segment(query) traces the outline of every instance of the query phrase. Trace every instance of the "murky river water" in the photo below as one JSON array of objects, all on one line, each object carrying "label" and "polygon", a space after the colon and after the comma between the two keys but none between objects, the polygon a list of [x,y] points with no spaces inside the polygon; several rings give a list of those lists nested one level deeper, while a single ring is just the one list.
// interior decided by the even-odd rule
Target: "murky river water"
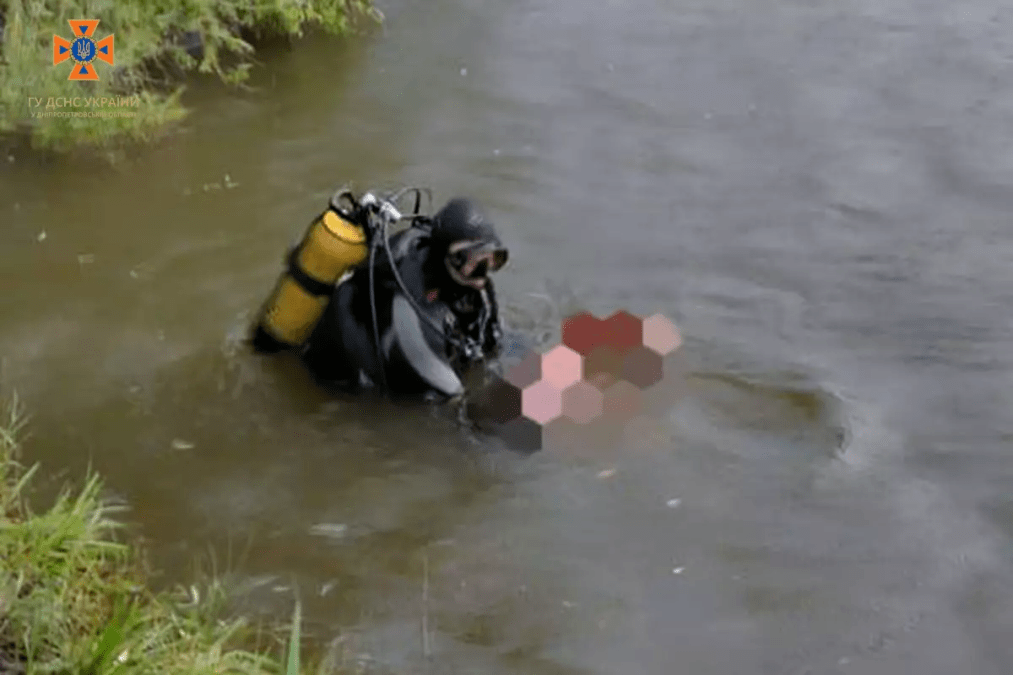
[{"label": "murky river water", "polygon": [[[249,93],[194,85],[187,132],[117,169],[16,159],[0,169],[3,378],[25,398],[34,421],[26,451],[60,483],[96,467],[123,500],[169,583],[191,579],[190,562],[210,549],[244,588],[248,609],[288,613],[297,587],[319,639],[341,636],[350,657],[370,657],[374,673],[1006,674],[1013,671],[1013,467],[1012,452],[1013,202],[1013,12],[997,3],[890,0],[832,2],[713,0],[602,2],[387,1],[384,30],[347,44],[318,39],[268,53]],[[526,459],[467,436],[441,416],[326,398],[291,362],[256,359],[237,345],[246,320],[272,286],[284,248],[345,179],[360,186],[425,182],[443,199],[462,192],[485,202],[513,253],[499,283],[508,319],[530,339],[559,326],[553,314],[576,308],[667,313],[684,330],[688,393],[664,420],[664,442],[611,457],[549,450]]]}]

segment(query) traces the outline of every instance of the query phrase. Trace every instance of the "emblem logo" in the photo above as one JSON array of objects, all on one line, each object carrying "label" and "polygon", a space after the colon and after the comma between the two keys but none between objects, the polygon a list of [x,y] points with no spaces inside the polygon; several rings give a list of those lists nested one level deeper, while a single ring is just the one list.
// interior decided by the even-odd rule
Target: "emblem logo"
[{"label": "emblem logo", "polygon": [[68,20],[74,38],[72,41],[53,34],[53,66],[58,65],[68,60],[73,60],[74,64],[67,80],[96,81],[100,78],[93,64],[96,59],[114,65],[114,34],[97,41],[93,38],[100,20]]}]

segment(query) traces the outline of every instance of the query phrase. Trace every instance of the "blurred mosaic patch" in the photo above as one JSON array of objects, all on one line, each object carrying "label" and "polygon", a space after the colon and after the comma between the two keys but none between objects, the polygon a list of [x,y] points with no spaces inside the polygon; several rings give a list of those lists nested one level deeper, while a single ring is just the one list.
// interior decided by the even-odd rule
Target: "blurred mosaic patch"
[{"label": "blurred mosaic patch", "polygon": [[659,383],[664,375],[664,357],[680,348],[682,340],[673,322],[661,314],[643,318],[622,310],[602,319],[584,311],[563,320],[561,342],[541,353],[530,351],[483,392],[482,398],[485,417],[503,425],[502,439],[512,448],[529,452],[541,450],[546,425],[561,419],[579,425],[588,425],[600,420],[624,426],[642,416],[644,392]]}]

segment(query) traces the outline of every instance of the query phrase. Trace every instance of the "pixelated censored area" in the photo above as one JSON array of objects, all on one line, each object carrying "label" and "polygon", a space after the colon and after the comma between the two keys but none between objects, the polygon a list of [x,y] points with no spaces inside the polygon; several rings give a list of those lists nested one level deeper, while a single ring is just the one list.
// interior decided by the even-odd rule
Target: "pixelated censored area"
[{"label": "pixelated censored area", "polygon": [[644,393],[662,380],[664,373],[664,358],[679,348],[683,342],[674,324],[661,313],[642,318],[622,310],[603,319],[584,312],[566,318],[561,327],[562,341],[541,354],[531,351],[488,386],[479,398],[486,418],[501,425],[500,436],[509,447],[526,452],[540,450],[545,437],[545,427],[559,420],[578,425],[589,425],[598,420],[625,425],[641,419],[643,411]]}]

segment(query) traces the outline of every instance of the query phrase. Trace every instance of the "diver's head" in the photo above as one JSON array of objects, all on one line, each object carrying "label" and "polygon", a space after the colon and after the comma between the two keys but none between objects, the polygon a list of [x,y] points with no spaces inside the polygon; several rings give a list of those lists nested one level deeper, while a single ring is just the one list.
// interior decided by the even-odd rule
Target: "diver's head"
[{"label": "diver's head", "polygon": [[443,254],[443,262],[447,275],[457,285],[479,289],[484,288],[489,275],[503,267],[507,263],[509,256],[508,250],[501,242],[492,223],[470,199],[456,198],[448,202],[434,217],[432,239],[439,253]]}]

